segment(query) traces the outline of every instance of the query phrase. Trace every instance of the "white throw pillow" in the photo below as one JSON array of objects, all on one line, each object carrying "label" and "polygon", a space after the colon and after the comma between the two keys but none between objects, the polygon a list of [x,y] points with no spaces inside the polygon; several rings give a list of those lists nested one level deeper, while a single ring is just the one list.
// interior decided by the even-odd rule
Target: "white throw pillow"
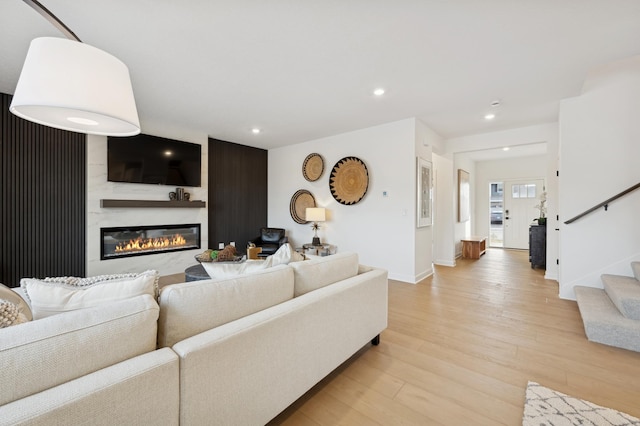
[{"label": "white throw pillow", "polygon": [[242,262],[202,262],[201,264],[209,276],[213,279],[219,279],[233,277],[246,274],[258,272],[278,265],[287,264],[304,260],[302,255],[292,250],[291,246],[287,243],[282,245],[274,254],[259,260],[249,260]]},{"label": "white throw pillow", "polygon": [[145,294],[148,294],[157,299],[157,283],[159,276],[157,271],[150,270],[137,274],[131,274],[109,275],[85,278],[69,277],[48,278],[44,280],[25,278],[21,279],[21,285],[30,301],[34,320],[65,312],[92,307]]},{"label": "white throw pillow", "polygon": [[305,260],[303,256],[292,249],[290,244],[286,243],[281,246],[273,255],[269,256],[264,261],[269,264],[268,268],[282,264],[288,264],[294,262]]},{"label": "white throw pillow", "polygon": [[8,300],[0,299],[0,328],[3,328],[23,323],[28,321],[24,314],[20,312],[20,307],[16,304]]},{"label": "white throw pillow", "polygon": [[19,313],[23,315],[26,321],[30,321],[33,319],[31,309],[29,305],[17,292],[6,286],[0,283],[0,298],[16,305],[18,309]]}]

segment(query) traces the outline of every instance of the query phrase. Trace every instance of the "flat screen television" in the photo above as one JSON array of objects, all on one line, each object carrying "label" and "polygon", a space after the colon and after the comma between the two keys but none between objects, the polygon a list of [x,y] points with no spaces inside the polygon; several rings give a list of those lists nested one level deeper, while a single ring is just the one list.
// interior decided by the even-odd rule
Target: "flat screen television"
[{"label": "flat screen television", "polygon": [[143,134],[130,137],[108,137],[108,181],[195,187],[201,187],[201,145]]}]

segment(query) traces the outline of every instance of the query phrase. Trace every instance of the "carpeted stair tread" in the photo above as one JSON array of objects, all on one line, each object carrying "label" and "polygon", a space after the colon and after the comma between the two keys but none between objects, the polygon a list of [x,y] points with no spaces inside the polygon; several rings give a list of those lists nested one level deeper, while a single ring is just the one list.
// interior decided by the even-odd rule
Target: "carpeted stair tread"
[{"label": "carpeted stair tread", "polygon": [[624,317],[609,298],[603,289],[589,287],[577,286],[574,288],[579,308],[584,324],[586,334],[589,340],[595,342],[640,352],[640,321],[634,320]]},{"label": "carpeted stair tread", "polygon": [[633,261],[635,262],[631,262],[631,267],[635,277],[635,279],[640,281],[640,261]]},{"label": "carpeted stair tread", "polygon": [[604,289],[608,296],[616,307],[625,317],[636,320],[640,320],[640,282],[633,277],[605,274],[601,276],[604,285]]}]

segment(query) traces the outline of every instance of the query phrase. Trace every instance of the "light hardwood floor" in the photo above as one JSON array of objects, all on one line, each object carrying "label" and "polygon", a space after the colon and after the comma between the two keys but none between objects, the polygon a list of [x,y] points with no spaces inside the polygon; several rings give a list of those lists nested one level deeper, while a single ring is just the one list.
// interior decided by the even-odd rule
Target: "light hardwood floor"
[{"label": "light hardwood floor", "polygon": [[270,423],[289,425],[500,425],[520,425],[527,381],[534,381],[550,388],[640,417],[640,354],[587,341],[576,302],[558,299],[557,282],[544,279],[544,271],[531,269],[526,251],[490,249],[478,260],[459,259],[455,268],[437,267],[434,275],[415,285],[389,280],[389,322],[378,347],[368,345]]}]

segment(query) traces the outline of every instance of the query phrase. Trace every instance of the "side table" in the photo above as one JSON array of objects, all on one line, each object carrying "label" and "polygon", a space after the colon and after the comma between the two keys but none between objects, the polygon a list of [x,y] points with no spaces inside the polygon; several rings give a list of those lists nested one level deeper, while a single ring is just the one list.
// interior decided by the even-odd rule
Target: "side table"
[{"label": "side table", "polygon": [[185,282],[211,279],[201,264],[197,264],[189,267],[185,269]]},{"label": "side table", "polygon": [[473,236],[467,239],[462,239],[462,257],[465,258],[475,259],[479,259],[481,255],[485,253],[486,249],[486,237],[481,237]]},{"label": "side table", "polygon": [[302,248],[303,254],[307,255],[326,256],[333,254],[335,254],[335,246],[328,244],[322,244],[318,245],[310,244],[303,244]]}]

